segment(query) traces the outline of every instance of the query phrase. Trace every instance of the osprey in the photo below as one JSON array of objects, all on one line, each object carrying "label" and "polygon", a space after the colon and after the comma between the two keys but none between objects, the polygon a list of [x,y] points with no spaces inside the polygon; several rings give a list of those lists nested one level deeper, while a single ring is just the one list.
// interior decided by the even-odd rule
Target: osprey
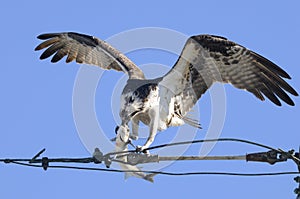
[{"label": "osprey", "polygon": [[[171,126],[179,126],[186,123],[195,127],[201,128],[198,121],[188,117],[187,114],[202,95],[211,87],[214,82],[231,83],[234,87],[248,91],[263,101],[266,97],[276,105],[281,106],[280,99],[292,107],[294,103],[287,93],[298,96],[298,94],[284,79],[291,79],[289,75],[281,68],[272,62],[260,55],[234,42],[230,41],[223,37],[210,35],[199,35],[190,37],[186,42],[184,47],[177,61],[168,73],[159,78],[153,79],[146,79],[142,71],[130,60],[120,52],[104,41],[92,36],[71,32],[64,33],[60,33],[40,34],[37,39],[46,40],[36,47],[35,50],[47,49],[41,54],[40,59],[45,59],[53,55],[51,62],[57,62],[67,55],[66,62],[68,63],[74,60],[78,63],[88,64],[98,66],[104,69],[112,69],[126,73],[129,77],[121,96],[120,116],[122,123],[116,128],[117,138],[117,148],[124,149],[130,138],[134,139],[138,139],[138,134],[139,122],[142,122],[150,128],[149,136],[146,142],[143,146],[138,146],[136,150],[145,152],[154,140],[157,131],[161,131],[166,129]],[[131,133],[128,126],[130,121],[132,124]]]}]

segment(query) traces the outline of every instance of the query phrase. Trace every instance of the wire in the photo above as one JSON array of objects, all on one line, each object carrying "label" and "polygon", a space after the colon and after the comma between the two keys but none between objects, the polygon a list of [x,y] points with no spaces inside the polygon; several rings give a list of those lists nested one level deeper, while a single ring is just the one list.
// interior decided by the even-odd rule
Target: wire
[{"label": "wire", "polygon": [[[115,172],[119,173],[130,172],[141,173],[158,174],[172,176],[179,176],[200,175],[217,175],[238,176],[253,176],[251,177],[258,176],[272,176],[287,175],[291,175],[300,174],[300,172],[283,172],[263,173],[243,173],[223,172],[166,172],[160,171],[142,170],[138,171],[134,170],[129,170],[111,169],[101,168],[87,167],[67,166],[53,165],[49,165],[48,168],[63,169],[85,170],[97,171],[110,172]],[[10,162],[19,165],[33,167],[41,167],[43,166],[39,165],[25,163],[14,161]]]},{"label": "wire", "polygon": [[207,142],[229,142],[227,141],[234,142],[238,142],[245,143],[257,146],[268,149],[278,151],[278,150],[273,148],[269,146],[254,142],[246,140],[233,138],[221,138],[217,139],[213,139],[199,140],[188,141],[173,143],[159,145],[151,147],[150,147],[144,150],[151,150],[164,147],[168,147],[172,146],[181,145],[191,144]]},{"label": "wire", "polygon": [[[160,148],[173,146],[182,145],[199,143],[210,142],[239,142],[257,146],[271,150],[277,151],[277,152],[281,153],[283,152],[279,150],[269,146],[255,142],[250,141],[241,139],[231,138],[221,138],[217,139],[205,139],[199,140],[187,141],[172,143],[164,144],[151,147],[143,150],[146,151],[147,151]],[[128,153],[137,152],[136,150],[130,150],[126,151],[122,151],[112,152],[105,155],[113,155],[124,154]]]}]

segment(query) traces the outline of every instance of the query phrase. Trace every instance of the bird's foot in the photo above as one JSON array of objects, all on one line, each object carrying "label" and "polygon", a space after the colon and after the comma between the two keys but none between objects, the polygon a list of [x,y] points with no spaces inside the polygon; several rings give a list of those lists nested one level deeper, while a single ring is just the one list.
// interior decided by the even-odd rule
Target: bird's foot
[{"label": "bird's foot", "polygon": [[136,152],[142,152],[146,154],[150,154],[151,153],[147,150],[144,150],[148,147],[142,146],[138,146],[140,145],[136,146]]}]

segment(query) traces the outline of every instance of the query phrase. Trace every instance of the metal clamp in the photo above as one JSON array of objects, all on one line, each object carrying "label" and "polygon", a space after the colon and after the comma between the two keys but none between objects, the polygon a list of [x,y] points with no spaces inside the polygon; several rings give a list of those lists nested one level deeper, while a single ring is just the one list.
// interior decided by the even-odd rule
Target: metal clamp
[{"label": "metal clamp", "polygon": [[282,162],[287,161],[288,157],[287,155],[277,152],[279,151],[273,150],[269,150],[271,151],[265,152],[254,153],[248,154],[246,156],[246,161],[264,162],[266,162],[272,165],[278,162]]}]

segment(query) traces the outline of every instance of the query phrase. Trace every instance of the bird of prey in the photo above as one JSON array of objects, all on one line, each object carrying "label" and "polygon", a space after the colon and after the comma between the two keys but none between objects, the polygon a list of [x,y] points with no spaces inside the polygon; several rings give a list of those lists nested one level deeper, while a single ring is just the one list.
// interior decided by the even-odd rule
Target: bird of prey
[{"label": "bird of prey", "polygon": [[[154,79],[145,79],[144,73],[130,60],[123,54],[104,41],[92,36],[71,32],[66,32],[62,33],[39,34],[38,39],[45,40],[34,49],[36,50],[47,49],[41,54],[40,59],[45,59],[53,55],[51,62],[57,62],[66,56],[66,62],[68,63],[74,60],[78,63],[88,64],[98,66],[104,69],[112,69],[126,73],[129,78],[122,92],[120,111],[121,124],[116,128],[117,138],[126,144],[131,139],[138,139],[138,134],[139,122],[142,122],[149,127],[149,137],[143,146],[138,146],[136,150],[145,152],[154,140],[157,131],[161,131],[173,126],[179,126],[186,123],[195,127],[201,128],[198,121],[188,117],[187,114],[192,108],[201,96],[211,87],[214,82],[228,83],[232,84],[235,88],[246,90],[262,101],[267,98],[276,105],[281,106],[282,101],[293,107],[294,103],[287,93],[298,97],[298,93],[283,79],[291,79],[289,75],[284,70],[274,63],[262,56],[242,46],[223,37],[205,34],[193,36],[187,40],[181,53],[178,59],[169,72],[161,77]],[[132,128],[130,133],[128,123],[132,122]],[[120,145],[124,150],[125,144]]]}]

